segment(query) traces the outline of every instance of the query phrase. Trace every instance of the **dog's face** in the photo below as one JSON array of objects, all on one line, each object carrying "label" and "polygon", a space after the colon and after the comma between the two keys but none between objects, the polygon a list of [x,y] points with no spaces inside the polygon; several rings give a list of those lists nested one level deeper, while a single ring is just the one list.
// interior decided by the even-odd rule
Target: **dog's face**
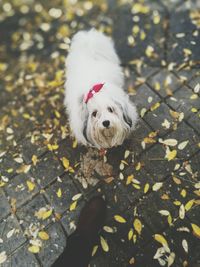
[{"label": "dog's face", "polygon": [[87,141],[98,148],[112,148],[110,147],[121,145],[128,134],[132,126],[132,120],[128,116],[127,112],[119,102],[117,102],[112,98],[107,97],[107,99],[99,94],[98,97],[95,97],[88,102],[87,107],[87,118],[85,122],[84,131],[84,135]]}]

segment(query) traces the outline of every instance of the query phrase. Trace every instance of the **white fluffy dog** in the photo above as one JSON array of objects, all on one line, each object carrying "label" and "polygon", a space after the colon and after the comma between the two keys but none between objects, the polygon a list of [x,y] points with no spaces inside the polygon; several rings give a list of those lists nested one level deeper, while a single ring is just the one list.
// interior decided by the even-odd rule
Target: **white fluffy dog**
[{"label": "white fluffy dog", "polygon": [[118,57],[115,51],[113,43],[111,39],[102,33],[93,29],[89,31],[80,31],[73,37],[69,54],[66,61],[67,74],[67,78],[65,86],[65,98],[64,102],[69,114],[70,124],[72,130],[78,142],[87,145],[93,146],[102,149],[110,148],[122,144],[124,140],[134,128],[137,118],[137,113],[134,104],[130,102],[128,95],[123,91],[124,82],[124,78]]}]

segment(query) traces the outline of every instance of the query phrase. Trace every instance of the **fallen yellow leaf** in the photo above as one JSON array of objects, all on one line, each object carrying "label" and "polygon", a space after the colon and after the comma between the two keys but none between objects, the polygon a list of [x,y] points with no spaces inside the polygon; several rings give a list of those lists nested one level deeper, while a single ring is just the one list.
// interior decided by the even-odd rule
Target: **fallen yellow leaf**
[{"label": "fallen yellow leaf", "polygon": [[153,236],[155,240],[163,245],[169,246],[168,245],[168,244],[165,238],[163,238],[165,237],[160,234],[156,234]]},{"label": "fallen yellow leaf", "polygon": [[29,252],[34,253],[34,254],[39,253],[40,249],[40,247],[38,246],[33,245],[29,247],[28,250]]},{"label": "fallen yellow leaf", "polygon": [[95,245],[93,248],[92,253],[92,257],[96,254],[98,247],[98,245]]},{"label": "fallen yellow leaf", "polygon": [[60,198],[61,198],[62,194],[61,188],[59,188],[56,193],[57,197]]},{"label": "fallen yellow leaf", "polygon": [[198,238],[200,238],[200,227],[195,224],[192,223],[191,225],[193,230],[193,234]]},{"label": "fallen yellow leaf", "polygon": [[185,204],[185,210],[188,211],[190,210],[194,203],[194,199],[193,199],[189,201]]},{"label": "fallen yellow leaf", "polygon": [[170,151],[170,150],[169,148],[166,152],[165,159],[166,157],[168,161],[169,161],[173,160],[176,156],[177,155],[177,151],[175,150]]},{"label": "fallen yellow leaf", "polygon": [[30,192],[34,190],[35,188],[35,184],[34,183],[30,181],[26,181],[28,189]]},{"label": "fallen yellow leaf", "polygon": [[129,175],[127,178],[126,185],[129,185],[132,181],[134,177],[134,175]]},{"label": "fallen yellow leaf", "polygon": [[131,240],[133,236],[133,229],[131,228],[128,233],[128,240]]},{"label": "fallen yellow leaf", "polygon": [[40,231],[38,234],[38,235],[40,238],[40,239],[44,240],[48,240],[49,238],[49,237],[48,233],[44,231]]},{"label": "fallen yellow leaf", "polygon": [[69,164],[69,160],[66,158],[64,157],[60,160],[62,160],[63,165],[65,169],[68,169],[70,165]]},{"label": "fallen yellow leaf", "polygon": [[45,209],[47,208],[41,208],[39,211],[35,212],[35,216],[39,219],[45,220],[46,219],[50,217],[52,213],[52,209],[48,210]]},{"label": "fallen yellow leaf", "polygon": [[147,193],[150,187],[150,186],[147,182],[144,187],[144,193]]},{"label": "fallen yellow leaf", "polygon": [[32,156],[32,161],[34,166],[37,164],[38,160],[37,156],[35,155]]},{"label": "fallen yellow leaf", "polygon": [[105,252],[108,252],[109,251],[109,247],[106,240],[101,236],[100,237],[100,241],[102,248]]},{"label": "fallen yellow leaf", "polygon": [[76,210],[75,209],[77,205],[77,201],[74,201],[70,206],[70,211]]},{"label": "fallen yellow leaf", "polygon": [[142,225],[141,221],[137,218],[136,218],[133,223],[134,228],[140,236],[142,229]]},{"label": "fallen yellow leaf", "polygon": [[114,218],[117,222],[122,223],[126,223],[126,221],[123,217],[119,215],[115,215]]}]

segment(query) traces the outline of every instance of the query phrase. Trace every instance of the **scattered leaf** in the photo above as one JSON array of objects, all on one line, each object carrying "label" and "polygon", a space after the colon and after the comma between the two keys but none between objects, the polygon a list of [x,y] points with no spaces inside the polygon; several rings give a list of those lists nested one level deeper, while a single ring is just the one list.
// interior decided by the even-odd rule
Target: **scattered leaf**
[{"label": "scattered leaf", "polygon": [[98,245],[95,245],[93,248],[92,253],[92,257],[96,254],[98,247]]},{"label": "scattered leaf", "polygon": [[158,191],[163,185],[163,183],[162,182],[158,182],[154,184],[152,188],[153,191]]},{"label": "scattered leaf", "polygon": [[26,181],[28,189],[30,192],[34,190],[36,186],[33,182],[30,181]]},{"label": "scattered leaf", "polygon": [[185,208],[183,204],[182,203],[179,209],[179,215],[180,219],[184,219],[185,217]]},{"label": "scattered leaf", "polygon": [[200,227],[198,225],[191,223],[191,224],[193,231],[194,236],[197,236],[195,237],[200,238]]},{"label": "scattered leaf", "polygon": [[74,201],[70,206],[70,211],[76,210],[75,209],[77,205],[77,201]]},{"label": "scattered leaf", "polygon": [[170,151],[170,149],[167,149],[166,153],[165,158],[167,158],[168,162],[169,161],[173,160],[176,156],[177,155],[177,151],[175,150]]},{"label": "scattered leaf", "polygon": [[119,215],[115,215],[114,218],[117,222],[122,223],[126,223],[126,221],[123,217]]},{"label": "scattered leaf", "polygon": [[137,218],[136,218],[133,223],[134,228],[139,235],[141,234],[142,229],[142,225],[141,221]]},{"label": "scattered leaf", "polygon": [[159,234],[156,234],[153,236],[155,240],[163,245],[166,245],[168,248],[168,244],[166,240],[163,235]]},{"label": "scattered leaf", "polygon": [[101,235],[100,237],[100,241],[102,248],[105,252],[108,252],[109,251],[109,247],[107,242]]},{"label": "scattered leaf", "polygon": [[40,252],[40,247],[38,246],[33,245],[29,247],[28,250],[30,252],[35,254]]},{"label": "scattered leaf", "polygon": [[62,194],[61,188],[59,188],[56,193],[57,197],[60,198],[61,198]]},{"label": "scattered leaf", "polygon": [[44,231],[40,231],[38,234],[39,238],[43,240],[48,240],[49,238],[49,237],[48,233]]}]

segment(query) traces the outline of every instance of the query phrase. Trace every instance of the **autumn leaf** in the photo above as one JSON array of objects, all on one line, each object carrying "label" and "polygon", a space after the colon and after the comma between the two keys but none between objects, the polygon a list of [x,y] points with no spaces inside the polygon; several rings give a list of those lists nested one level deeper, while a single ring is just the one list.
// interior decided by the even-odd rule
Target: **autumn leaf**
[{"label": "autumn leaf", "polygon": [[169,161],[173,160],[176,156],[177,155],[177,151],[175,150],[170,151],[169,147],[166,152],[165,159],[166,157],[168,161]]},{"label": "autumn leaf", "polygon": [[134,175],[129,175],[127,178],[126,185],[129,185],[132,181],[134,177]]},{"label": "autumn leaf", "polygon": [[163,245],[166,245],[168,248],[168,244],[166,240],[163,235],[159,234],[156,234],[153,236],[155,240]]},{"label": "autumn leaf", "polygon": [[123,217],[119,215],[115,215],[114,218],[117,222],[122,223],[126,223],[126,221]]},{"label": "autumn leaf", "polygon": [[92,257],[96,254],[98,247],[98,245],[95,245],[93,248],[92,253]]},{"label": "autumn leaf", "polygon": [[77,205],[77,201],[74,201],[70,206],[70,211],[76,210],[75,209]]},{"label": "autumn leaf", "polygon": [[60,198],[61,198],[62,194],[61,188],[59,188],[56,193],[57,197]]},{"label": "autumn leaf", "polygon": [[46,219],[50,217],[52,213],[52,209],[48,210],[45,208],[40,208],[40,210],[36,212],[35,211],[35,216],[39,219],[45,220]]},{"label": "autumn leaf", "polygon": [[34,190],[35,188],[35,184],[34,183],[30,181],[26,181],[26,182],[28,189],[30,192]]},{"label": "autumn leaf", "polygon": [[37,156],[35,155],[32,156],[32,161],[34,166],[37,164],[38,160]]},{"label": "autumn leaf", "polygon": [[185,210],[188,211],[190,210],[194,203],[194,199],[193,199],[189,201],[185,204]]},{"label": "autumn leaf", "polygon": [[193,231],[194,236],[197,236],[195,237],[200,238],[200,227],[198,225],[191,223],[191,224]]},{"label": "autumn leaf", "polygon": [[100,241],[102,248],[105,252],[108,252],[109,251],[109,247],[107,242],[101,235],[100,237]]},{"label": "autumn leaf", "polygon": [[128,240],[131,240],[133,236],[133,229],[131,228],[128,233]]},{"label": "autumn leaf", "polygon": [[146,194],[148,191],[150,187],[149,183],[146,183],[144,187],[144,193]]},{"label": "autumn leaf", "polygon": [[29,247],[28,250],[29,252],[34,253],[34,254],[39,253],[40,249],[40,247],[35,245],[33,245]]},{"label": "autumn leaf", "polygon": [[140,236],[142,229],[142,225],[141,221],[137,218],[136,218],[133,223],[134,228]]},{"label": "autumn leaf", "polygon": [[48,240],[49,238],[49,237],[48,233],[44,231],[40,231],[38,234],[39,238],[43,240]]},{"label": "autumn leaf", "polygon": [[162,182],[159,182],[155,183],[152,187],[153,192],[154,191],[158,191],[163,185],[163,183]]}]

